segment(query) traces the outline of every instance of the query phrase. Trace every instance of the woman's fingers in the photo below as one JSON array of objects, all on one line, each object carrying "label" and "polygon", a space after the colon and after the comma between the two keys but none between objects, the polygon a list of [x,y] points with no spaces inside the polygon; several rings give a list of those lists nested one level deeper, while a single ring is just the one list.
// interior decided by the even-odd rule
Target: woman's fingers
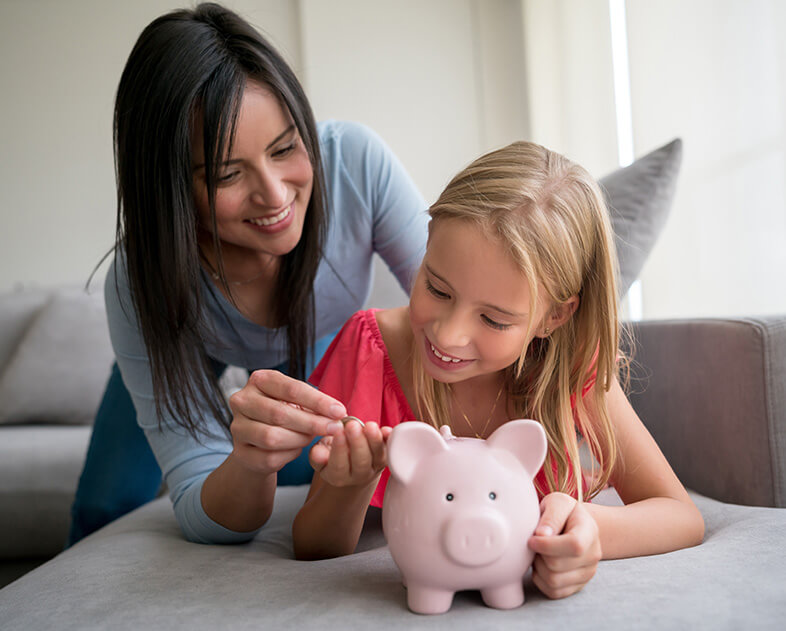
[{"label": "woman's fingers", "polygon": [[312,436],[327,434],[328,425],[347,414],[344,406],[336,400],[305,383],[272,370],[260,370],[252,373],[246,386],[230,397],[230,406],[234,414],[242,414],[251,419]]}]

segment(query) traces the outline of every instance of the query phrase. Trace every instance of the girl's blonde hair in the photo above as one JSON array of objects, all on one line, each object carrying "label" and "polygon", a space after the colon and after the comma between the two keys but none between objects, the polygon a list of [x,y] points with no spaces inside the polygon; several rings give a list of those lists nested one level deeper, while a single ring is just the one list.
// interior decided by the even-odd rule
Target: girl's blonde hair
[{"label": "girl's blonde hair", "polygon": [[[514,417],[538,419],[547,433],[550,455],[544,467],[548,487],[541,492],[560,491],[584,498],[577,432],[581,434],[600,467],[589,476],[589,498],[605,486],[617,457],[616,443],[604,398],[616,375],[620,333],[616,281],[616,256],[606,204],[598,185],[586,170],[560,155],[534,143],[518,142],[480,157],[453,178],[429,212],[433,225],[448,218],[472,222],[509,254],[523,272],[530,289],[530,332],[541,324],[533,321],[540,289],[545,287],[546,299],[553,304],[563,303],[576,294],[580,302],[572,317],[546,338],[535,337],[513,365],[506,369],[506,386]],[[420,415],[438,427],[440,419],[449,418],[450,400],[447,386],[430,378],[423,369],[418,353],[413,351],[415,392]],[[585,394],[592,399],[592,420],[584,400],[585,388],[594,380],[595,386]]]}]

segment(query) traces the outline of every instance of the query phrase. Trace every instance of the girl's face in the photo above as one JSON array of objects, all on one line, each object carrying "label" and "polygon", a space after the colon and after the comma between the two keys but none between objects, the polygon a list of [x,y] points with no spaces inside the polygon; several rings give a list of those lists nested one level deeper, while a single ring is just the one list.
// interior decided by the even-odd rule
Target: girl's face
[{"label": "girl's face", "polygon": [[[535,336],[544,334],[542,323],[548,308],[541,299],[533,318],[533,331],[528,333],[530,318],[530,290],[525,276],[497,242],[488,238],[480,229],[468,222],[452,219],[443,219],[432,223],[426,254],[416,279],[410,301],[410,318],[413,332],[426,372],[437,381],[451,383],[497,372],[513,364]],[[539,288],[540,297],[546,291]]]},{"label": "girl's face", "polygon": [[[313,168],[297,129],[290,115],[271,91],[261,85],[249,82],[245,89],[239,112],[234,145],[231,154],[219,168],[216,198],[216,223],[226,264],[250,254],[257,258],[260,254],[279,257],[291,251],[300,239],[313,184]],[[193,138],[194,192],[200,223],[200,238],[206,252],[212,252],[212,229],[207,193],[202,130],[198,125]]]}]

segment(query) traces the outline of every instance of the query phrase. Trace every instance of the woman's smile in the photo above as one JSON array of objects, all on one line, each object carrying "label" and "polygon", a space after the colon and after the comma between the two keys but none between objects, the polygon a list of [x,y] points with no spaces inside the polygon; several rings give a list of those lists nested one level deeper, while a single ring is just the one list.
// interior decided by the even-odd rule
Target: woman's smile
[{"label": "woman's smile", "polygon": [[287,229],[294,219],[293,207],[294,201],[279,212],[249,219],[243,220],[261,232],[270,233],[276,232]]}]

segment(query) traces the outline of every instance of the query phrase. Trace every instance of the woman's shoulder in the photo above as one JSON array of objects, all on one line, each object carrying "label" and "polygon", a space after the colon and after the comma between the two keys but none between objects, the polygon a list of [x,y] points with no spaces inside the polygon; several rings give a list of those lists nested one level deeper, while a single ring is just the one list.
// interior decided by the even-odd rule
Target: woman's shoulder
[{"label": "woman's shoulder", "polygon": [[[324,161],[328,164],[335,163],[343,166],[349,171],[358,175],[367,175],[374,172],[388,161],[393,159],[393,153],[379,134],[364,124],[352,121],[338,120],[327,120],[318,123],[318,132]],[[374,168],[368,169],[369,164]]]}]

